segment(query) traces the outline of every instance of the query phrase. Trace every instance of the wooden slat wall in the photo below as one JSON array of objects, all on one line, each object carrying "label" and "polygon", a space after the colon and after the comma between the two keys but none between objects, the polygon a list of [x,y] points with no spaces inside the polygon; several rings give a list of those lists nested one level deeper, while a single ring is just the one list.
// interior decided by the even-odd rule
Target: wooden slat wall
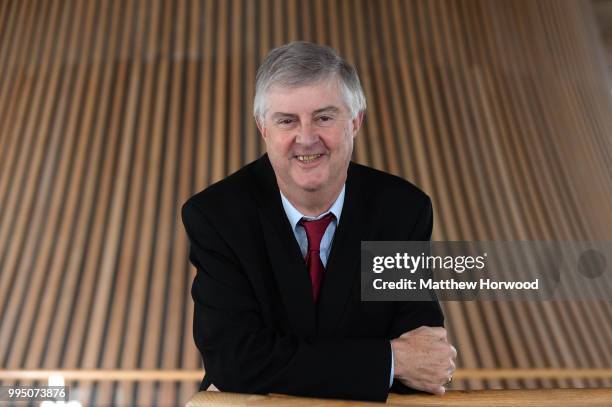
[{"label": "wooden slat wall", "polygon": [[612,1],[608,0],[591,0],[594,14],[598,25],[595,28],[602,44],[602,58],[605,59],[608,67],[608,73],[612,79]]},{"label": "wooden slat wall", "polygon": [[[356,144],[355,160],[410,179],[432,195],[436,211],[434,240],[553,239],[612,240],[612,107],[605,63],[597,46],[590,2],[567,0],[490,0],[374,1],[270,0],[196,1],[136,0],[58,1],[0,1],[0,366],[4,369],[198,369],[201,363],[191,335],[192,302],[188,293],[193,271],[187,259],[187,242],[179,217],[180,204],[193,194],[259,156],[264,150],[250,114],[255,68],[271,47],[299,39],[329,44],[357,66],[368,100],[366,122]],[[448,325],[463,368],[611,368],[612,310],[611,302],[582,302],[444,303]],[[73,381],[73,395],[89,404],[182,405],[197,387],[194,382]],[[455,388],[583,386],[611,386],[611,379],[530,379],[458,379]]]}]

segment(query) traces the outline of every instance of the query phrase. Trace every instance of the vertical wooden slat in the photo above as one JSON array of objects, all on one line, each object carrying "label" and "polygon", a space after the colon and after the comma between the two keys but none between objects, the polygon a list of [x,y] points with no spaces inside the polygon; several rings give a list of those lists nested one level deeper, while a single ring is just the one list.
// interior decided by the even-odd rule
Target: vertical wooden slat
[{"label": "vertical wooden slat", "polygon": [[[356,138],[359,144],[355,148],[365,148],[368,154],[369,162],[378,168],[381,168],[383,159],[379,144],[370,139],[379,136],[373,132],[367,130],[370,128],[377,128],[376,111],[376,101],[369,98],[368,103],[370,108],[366,114],[362,132]],[[362,83],[362,86],[366,95],[372,95],[372,77],[370,74],[367,51],[368,51],[367,41],[363,30],[357,30],[356,35],[354,38],[356,53],[355,61],[359,68],[360,79]],[[358,24],[364,21],[365,5],[358,2],[357,6],[353,6],[352,20],[352,24]],[[363,147],[358,147],[360,143]]]},{"label": "vertical wooden slat", "polygon": [[241,124],[243,120],[249,120],[241,115],[241,109],[238,107],[245,103],[241,100],[241,90],[244,86],[241,79],[241,69],[244,64],[240,31],[242,14],[245,12],[238,1],[233,1],[233,9],[231,15],[230,27],[228,29],[231,36],[230,50],[227,55],[230,66],[228,103],[229,111],[226,112],[229,123],[229,132],[227,147],[227,156],[225,173],[232,173],[238,170],[242,166],[241,159],[241,152],[244,147],[241,142],[241,134],[242,128]]},{"label": "vertical wooden slat", "polygon": [[[190,61],[187,65],[182,87],[186,93],[184,97],[184,111],[181,121],[181,131],[185,134],[179,161],[181,165],[178,175],[179,189],[178,196],[179,202],[184,202],[193,191],[195,178],[193,171],[197,157],[195,156],[197,141],[200,136],[196,122],[197,106],[200,101],[198,93],[199,87],[194,85],[201,81],[201,57],[199,53],[200,11],[201,4],[197,2],[188,2],[185,7],[187,25],[188,29],[185,36],[186,48]],[[175,347],[174,354],[164,351],[164,363],[165,367],[195,369],[199,367],[197,355],[190,339],[191,323],[190,289],[189,282],[185,277],[191,276],[186,259],[188,251],[188,245],[185,234],[180,233],[180,215],[178,202],[175,202],[175,222],[179,222],[174,229],[174,238],[176,242],[176,248],[171,264],[173,289],[171,296],[173,309],[169,312],[167,318],[176,320],[175,325],[170,328],[175,336]],[[195,391],[194,385],[187,383],[182,383],[178,386],[173,403],[169,401],[167,405],[178,404],[190,397]],[[191,177],[181,175],[185,174],[192,174]]]},{"label": "vertical wooden slat", "polygon": [[227,93],[228,77],[227,72],[227,66],[229,62],[228,40],[229,22],[229,13],[227,5],[218,5],[216,18],[208,23],[215,23],[215,49],[213,57],[215,67],[214,84],[213,120],[214,126],[212,146],[212,155],[208,156],[212,163],[212,183],[220,180],[225,174],[225,141],[227,136],[227,132],[225,116],[227,112],[225,110],[226,100],[229,96]]},{"label": "vertical wooden slat", "polygon": [[[244,73],[243,94],[246,100],[242,102],[247,105],[244,110],[246,112],[242,118],[244,126],[244,148],[243,146],[244,155],[242,161],[245,164],[252,161],[258,157],[257,148],[260,136],[256,127],[254,119],[252,114],[253,110],[253,104],[255,73],[258,62],[257,60],[258,56],[257,49],[255,45],[257,36],[256,25],[255,1],[246,1],[246,25],[244,35],[244,46],[246,62],[244,69]],[[296,7],[293,2],[291,7]]]}]

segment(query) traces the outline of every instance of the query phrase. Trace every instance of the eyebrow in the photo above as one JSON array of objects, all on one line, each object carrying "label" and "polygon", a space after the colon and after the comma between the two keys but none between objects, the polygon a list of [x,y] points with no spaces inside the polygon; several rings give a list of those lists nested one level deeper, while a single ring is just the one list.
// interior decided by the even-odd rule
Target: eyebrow
[{"label": "eyebrow", "polygon": [[[338,113],[340,110],[338,107],[331,105],[313,111],[313,115],[318,114],[324,112],[334,113]],[[297,115],[293,113],[277,112],[276,112],[271,115],[271,119],[277,118],[280,117],[293,117],[297,116]]]},{"label": "eyebrow", "polygon": [[316,110],[312,113],[316,114],[324,112],[337,113],[341,110],[337,107],[332,105],[319,109]]}]

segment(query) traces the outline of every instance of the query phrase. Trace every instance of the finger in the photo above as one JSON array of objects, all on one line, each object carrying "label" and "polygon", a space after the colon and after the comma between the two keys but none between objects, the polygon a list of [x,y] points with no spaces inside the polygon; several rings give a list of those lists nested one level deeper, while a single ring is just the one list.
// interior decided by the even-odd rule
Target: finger
[{"label": "finger", "polygon": [[423,337],[424,344],[429,350],[432,354],[436,355],[437,358],[441,360],[453,359],[454,353],[449,344],[442,340],[432,340],[432,337]]},{"label": "finger", "polygon": [[423,382],[412,383],[412,385],[407,386],[417,390],[418,390],[433,394],[439,394],[440,388],[443,387],[440,383],[436,383],[429,381],[421,381]]},{"label": "finger", "polygon": [[456,370],[456,366],[454,362],[451,359],[450,362],[449,374],[452,375],[452,373]]},{"label": "finger", "polygon": [[457,352],[455,348],[451,345],[447,343],[443,343],[443,350],[441,351],[444,356],[445,357],[451,359],[455,359],[457,355]]},{"label": "finger", "polygon": [[452,375],[445,372],[441,375],[440,375],[438,379],[435,383],[438,385],[444,386],[449,383],[452,379]]},{"label": "finger", "polygon": [[439,395],[441,396],[445,394],[446,389],[442,386],[435,386],[430,392],[435,395]]}]

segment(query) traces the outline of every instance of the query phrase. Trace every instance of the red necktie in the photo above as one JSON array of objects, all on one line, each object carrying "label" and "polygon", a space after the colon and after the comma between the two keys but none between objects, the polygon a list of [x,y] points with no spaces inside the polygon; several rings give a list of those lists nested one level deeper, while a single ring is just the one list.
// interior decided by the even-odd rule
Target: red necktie
[{"label": "red necktie", "polygon": [[321,240],[329,224],[334,218],[334,214],[330,213],[321,219],[309,221],[303,219],[299,222],[305,229],[308,240],[308,251],[305,260],[310,275],[312,286],[312,293],[314,302],[317,303],[321,283],[323,276],[324,267],[320,258],[320,246]]}]

